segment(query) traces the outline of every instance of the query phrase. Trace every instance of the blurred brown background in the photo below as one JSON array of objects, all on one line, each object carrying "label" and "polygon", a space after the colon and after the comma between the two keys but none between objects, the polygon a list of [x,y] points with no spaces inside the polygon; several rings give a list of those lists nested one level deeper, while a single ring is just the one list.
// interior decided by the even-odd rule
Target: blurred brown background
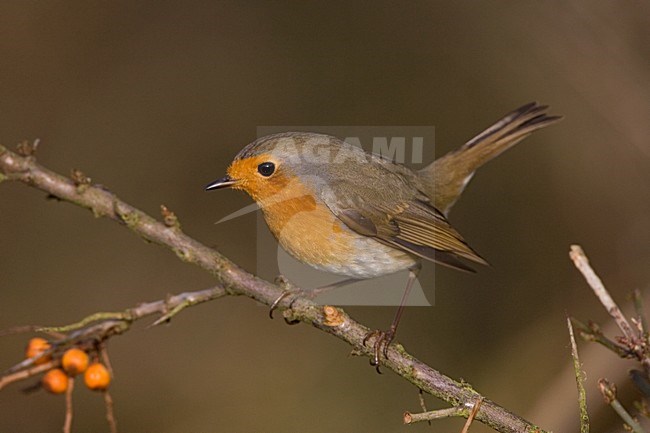
[{"label": "blurred brown background", "polygon": [[[647,288],[650,280],[650,141],[650,7],[648,3],[584,2],[421,2],[416,4],[327,2],[166,2],[4,1],[0,6],[0,142],[9,147],[23,139],[41,138],[38,160],[63,174],[77,167],[130,203],[154,215],[163,202],[179,215],[185,232],[218,249],[248,270],[255,270],[255,215],[218,225],[213,222],[251,202],[242,192],[204,193],[203,185],[221,175],[234,154],[255,137],[257,125],[436,125],[437,155],[459,145],[512,109],[534,99],[551,105],[551,113],[566,115],[564,122],[538,133],[482,169],[453,211],[451,221],[494,266],[473,276],[437,268],[435,307],[408,309],[397,338],[415,355],[454,378],[465,379],[490,398],[549,430],[576,431],[578,424],[575,384],[570,374],[565,314],[607,322],[606,315],[568,259],[569,244],[581,243],[614,296],[627,307],[626,295],[634,288]],[[351,348],[304,325],[289,327],[246,298],[215,301],[182,313],[169,326],[136,330],[110,341],[110,353],[117,374],[112,388],[121,432],[287,432],[430,431],[428,425],[401,426],[401,412],[419,409],[416,390],[389,372],[379,377],[364,359],[347,357]],[[67,324],[95,311],[118,310],[171,293],[210,287],[213,278],[163,249],[145,243],[113,222],[96,219],[76,206],[46,200],[43,193],[20,184],[0,184],[0,329],[19,324]],[[0,432],[58,432],[63,420],[64,398],[22,394],[20,384],[0,391]],[[596,391],[595,381],[604,375],[619,383],[626,404],[638,395],[623,386],[628,366],[601,348],[581,343],[595,431],[621,427]],[[106,431],[101,398],[79,387],[75,393],[75,431]],[[374,328],[389,325],[394,308],[350,307],[352,316]],[[0,370],[20,360],[27,335],[0,339]],[[452,420],[436,422],[435,431],[460,431],[462,421]],[[433,279],[433,266],[424,266],[422,286]],[[431,408],[443,404],[429,398]]]}]

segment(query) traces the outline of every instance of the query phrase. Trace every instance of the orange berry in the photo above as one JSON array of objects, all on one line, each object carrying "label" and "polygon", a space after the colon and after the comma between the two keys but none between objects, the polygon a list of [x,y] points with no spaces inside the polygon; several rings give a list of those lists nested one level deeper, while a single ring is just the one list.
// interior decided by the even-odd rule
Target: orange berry
[{"label": "orange berry", "polygon": [[41,382],[44,389],[53,394],[61,394],[65,393],[68,387],[68,376],[60,369],[56,368],[48,371],[43,377]]},{"label": "orange berry", "polygon": [[97,362],[90,365],[87,369],[84,374],[84,381],[87,387],[92,390],[103,390],[107,389],[110,383],[111,379],[109,372],[103,364]]},{"label": "orange berry", "polygon": [[[48,341],[42,338],[36,337],[29,340],[26,350],[26,357],[31,358],[35,357],[50,349],[51,346]],[[49,356],[44,356],[35,361],[35,364],[42,364],[47,362],[52,358]]]},{"label": "orange berry", "polygon": [[77,348],[72,348],[67,350],[64,354],[62,358],[62,366],[64,371],[69,375],[74,376],[83,372],[87,369],[89,362],[89,358],[87,354],[82,350]]}]

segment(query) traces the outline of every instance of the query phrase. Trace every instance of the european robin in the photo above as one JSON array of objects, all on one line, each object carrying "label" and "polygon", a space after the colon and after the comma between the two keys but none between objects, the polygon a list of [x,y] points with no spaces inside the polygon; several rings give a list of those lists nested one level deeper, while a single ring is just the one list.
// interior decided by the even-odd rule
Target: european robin
[{"label": "european robin", "polygon": [[[270,230],[285,250],[300,261],[318,269],[357,279],[373,278],[406,269],[410,270],[404,301],[416,277],[422,259],[463,270],[473,270],[465,262],[487,264],[448,222],[447,215],[478,167],[511,147],[534,131],[558,121],[560,117],[546,115],[546,106],[530,103],[512,112],[456,150],[445,155],[419,171],[415,171],[327,135],[301,132],[288,132],[262,137],[242,148],[228,168],[226,176],[207,185],[207,190],[229,187],[246,191],[259,205]],[[378,366],[381,350],[387,357],[387,348],[394,336],[403,307],[403,301],[390,328],[387,332],[376,331],[365,337],[375,336],[373,365]]]}]

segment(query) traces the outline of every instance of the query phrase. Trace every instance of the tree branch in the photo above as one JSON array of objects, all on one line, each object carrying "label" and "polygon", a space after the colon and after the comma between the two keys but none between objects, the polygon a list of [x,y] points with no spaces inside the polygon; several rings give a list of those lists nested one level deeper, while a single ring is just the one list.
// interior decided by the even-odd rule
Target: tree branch
[{"label": "tree branch", "polygon": [[575,266],[583,275],[585,279],[607,311],[616,322],[623,334],[630,342],[638,337],[633,333],[632,328],[620,309],[607,290],[604,286],[601,280],[590,265],[589,261],[582,248],[578,245],[571,245],[570,257],[573,261]]},{"label": "tree branch", "polygon": [[[183,233],[176,219],[167,209],[163,210],[164,222],[160,222],[143,212],[119,199],[116,195],[104,188],[90,184],[90,180],[78,171],[73,171],[73,179],[65,177],[37,164],[29,147],[20,149],[22,156],[0,146],[0,182],[10,180],[22,182],[46,192],[51,195],[89,210],[97,217],[109,218],[127,227],[141,237],[170,249],[183,261],[196,264],[216,277],[220,284],[220,294],[243,295],[269,306],[283,293],[283,288],[263,280],[245,271],[215,250],[204,245]],[[481,398],[482,403],[476,419],[500,432],[506,433],[543,432],[537,427],[493,402],[484,398],[467,384],[456,382],[408,354],[400,344],[392,344],[388,349],[388,358],[380,360],[382,364],[422,390],[456,407],[468,407]],[[280,301],[279,309],[284,309],[285,318],[301,321],[345,341],[353,347],[356,354],[369,357],[373,357],[372,340],[367,347],[362,341],[370,330],[349,317],[343,310],[329,306],[320,306],[305,297],[296,297]],[[158,311],[161,306],[168,306],[170,302],[158,301],[152,309]]]},{"label": "tree branch", "polygon": [[[597,327],[593,333],[595,339],[611,349],[616,353],[620,353],[620,349],[627,350],[627,353],[635,356],[643,365],[647,373],[650,373],[650,349],[648,343],[648,338],[644,331],[643,316],[641,313],[641,318],[633,319],[633,323],[637,326],[633,328],[607,290],[599,277],[590,265],[589,260],[582,248],[578,245],[571,245],[570,257],[573,261],[575,266],[582,274],[586,281],[607,311],[614,320],[624,336],[617,339],[619,344],[614,343],[614,348],[606,342],[608,340],[603,336],[598,334]],[[637,313],[642,307],[637,300]],[[619,346],[618,351],[615,346]]]}]

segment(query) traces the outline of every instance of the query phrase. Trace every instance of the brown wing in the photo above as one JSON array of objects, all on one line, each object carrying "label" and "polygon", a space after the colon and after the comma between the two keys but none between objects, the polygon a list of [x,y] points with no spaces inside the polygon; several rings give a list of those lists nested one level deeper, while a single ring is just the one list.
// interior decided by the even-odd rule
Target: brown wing
[{"label": "brown wing", "polygon": [[[423,247],[416,250],[417,255],[436,261],[436,252],[442,252],[456,256],[478,263],[487,265],[486,261],[472,249],[439,211],[425,203],[412,201],[404,211],[394,216],[399,232],[393,240],[401,244],[407,243],[411,245]],[[432,257],[429,250],[434,250]]]},{"label": "brown wing", "polygon": [[361,202],[357,199],[355,209],[342,209],[336,204],[327,203],[330,208],[339,219],[351,229],[360,234],[374,238],[383,243],[431,261],[462,270],[473,271],[473,269],[462,262],[459,258],[482,264],[487,264],[463,239],[461,235],[453,228],[442,214],[428,204],[416,200],[389,208],[385,207],[387,203],[370,205],[366,202]]}]

